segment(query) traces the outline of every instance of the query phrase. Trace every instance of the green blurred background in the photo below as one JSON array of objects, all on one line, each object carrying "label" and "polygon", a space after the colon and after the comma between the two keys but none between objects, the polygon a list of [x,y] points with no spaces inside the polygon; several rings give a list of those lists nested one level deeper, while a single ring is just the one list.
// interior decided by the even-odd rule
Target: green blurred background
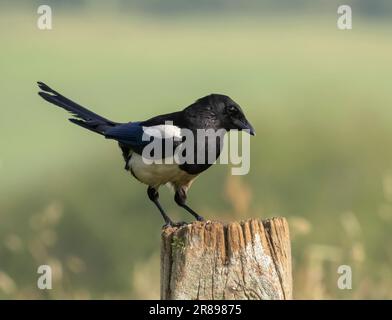
[{"label": "green blurred background", "polygon": [[[159,249],[161,217],[145,195],[146,188],[124,171],[121,155],[116,145],[69,123],[65,112],[38,98],[35,81],[43,81],[74,100],[115,121],[138,120],[185,107],[201,96],[214,92],[228,94],[242,106],[257,131],[257,136],[251,139],[251,170],[247,176],[233,177],[228,166],[215,166],[197,180],[190,193],[189,204],[207,218],[228,221],[256,217],[286,216],[289,220],[292,240],[294,289],[294,298],[392,298],[392,251],[388,245],[392,240],[392,86],[392,7],[390,1],[343,1],[353,8],[353,29],[347,32],[336,28],[338,1],[179,1],[85,1],[46,1],[53,9],[53,30],[43,31],[36,27],[40,1],[2,1],[0,5],[0,105],[0,298],[83,298],[105,298],[138,299],[159,297]],[[49,263],[53,269],[53,290],[37,290],[37,267]],[[353,290],[339,290],[337,268],[341,264],[350,265],[353,271]],[[168,190],[161,190],[162,202],[176,220],[190,218],[176,207]]]}]

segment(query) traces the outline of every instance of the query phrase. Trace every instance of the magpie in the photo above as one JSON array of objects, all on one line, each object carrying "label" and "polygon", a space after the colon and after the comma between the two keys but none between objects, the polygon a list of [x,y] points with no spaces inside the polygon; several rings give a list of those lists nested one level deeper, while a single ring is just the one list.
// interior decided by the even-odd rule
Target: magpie
[{"label": "magpie", "polygon": [[[196,177],[211,166],[213,162],[209,161],[200,162],[196,157],[201,145],[205,147],[203,152],[207,153],[210,147],[206,137],[199,138],[196,132],[201,129],[223,132],[215,137],[214,161],[219,158],[223,145],[222,135],[228,130],[244,130],[255,136],[255,131],[245,116],[240,106],[229,97],[221,94],[211,94],[201,98],[181,111],[158,115],[147,120],[134,122],[120,123],[109,120],[72,101],[43,83],[38,81],[38,85],[41,90],[37,93],[47,101],[70,112],[73,116],[69,121],[86,129],[118,142],[125,162],[125,169],[130,172],[136,179],[148,186],[147,191],[148,198],[154,203],[165,221],[165,226],[179,226],[186,223],[182,222],[174,223],[160,204],[158,190],[160,186],[167,185],[173,188],[175,192],[174,200],[178,205],[186,210],[199,221],[205,220],[186,204],[188,190]],[[162,154],[170,154],[186,140],[182,134],[184,129],[194,133],[193,147],[194,157],[182,163],[148,162],[143,158],[143,152],[149,143],[155,138],[161,138],[163,149],[168,138],[173,140],[172,147],[166,147]],[[159,137],[153,131],[161,133]],[[143,139],[146,135],[152,139]],[[163,159],[163,155],[156,154]],[[150,154],[154,157],[154,151]]]}]

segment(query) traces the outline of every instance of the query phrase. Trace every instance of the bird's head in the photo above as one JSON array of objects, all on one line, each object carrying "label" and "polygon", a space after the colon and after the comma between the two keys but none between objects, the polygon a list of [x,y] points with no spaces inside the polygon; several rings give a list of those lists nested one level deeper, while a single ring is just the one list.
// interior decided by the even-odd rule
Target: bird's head
[{"label": "bird's head", "polygon": [[217,94],[211,94],[198,100],[192,105],[187,108],[188,114],[194,118],[198,118],[207,125],[213,125],[217,129],[224,129],[228,131],[233,129],[240,130],[248,130],[249,134],[255,135],[255,130],[245,116],[240,106],[229,97],[225,95]]}]

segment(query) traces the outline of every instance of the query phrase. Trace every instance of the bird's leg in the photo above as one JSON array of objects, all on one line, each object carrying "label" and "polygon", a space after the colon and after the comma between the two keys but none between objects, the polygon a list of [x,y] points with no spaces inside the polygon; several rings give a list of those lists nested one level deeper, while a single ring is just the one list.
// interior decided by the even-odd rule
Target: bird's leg
[{"label": "bird's leg", "polygon": [[173,222],[168,216],[165,212],[160,203],[158,199],[159,199],[159,195],[158,191],[154,188],[149,186],[147,190],[147,193],[149,198],[156,206],[159,210],[165,222],[165,226],[168,225],[173,225]]},{"label": "bird's leg", "polygon": [[174,223],[170,218],[165,212],[160,203],[158,199],[159,199],[159,195],[158,191],[154,188],[149,186],[147,190],[147,193],[149,198],[156,206],[159,210],[165,222],[165,225],[162,227],[173,226],[181,226],[185,224],[187,223],[185,222]]},{"label": "bird's leg", "polygon": [[195,217],[197,221],[204,221],[204,218],[198,214],[188,206],[186,204],[186,198],[187,200],[186,191],[182,188],[180,188],[176,191],[175,196],[175,201],[178,205],[186,210]]}]

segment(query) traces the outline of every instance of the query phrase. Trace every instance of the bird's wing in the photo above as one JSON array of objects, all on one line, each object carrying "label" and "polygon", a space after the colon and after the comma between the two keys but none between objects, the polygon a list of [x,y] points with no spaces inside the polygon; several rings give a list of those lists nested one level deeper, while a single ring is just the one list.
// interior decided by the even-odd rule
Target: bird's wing
[{"label": "bird's wing", "polygon": [[161,143],[163,150],[167,144],[166,140],[171,140],[171,144],[175,149],[181,142],[181,130],[179,127],[167,125],[143,126],[141,122],[134,122],[130,123],[119,125],[109,129],[105,132],[105,137],[109,139],[113,139],[118,141],[122,144],[129,147],[137,153],[141,153],[144,147],[155,139],[159,139],[157,143]]},{"label": "bird's wing", "polygon": [[125,124],[119,125],[109,129],[105,133],[105,137],[108,139],[112,139],[116,140],[125,145],[132,147],[141,147],[149,143],[147,141],[143,141],[143,132],[144,134],[143,128],[140,124],[140,122],[131,122]]}]

